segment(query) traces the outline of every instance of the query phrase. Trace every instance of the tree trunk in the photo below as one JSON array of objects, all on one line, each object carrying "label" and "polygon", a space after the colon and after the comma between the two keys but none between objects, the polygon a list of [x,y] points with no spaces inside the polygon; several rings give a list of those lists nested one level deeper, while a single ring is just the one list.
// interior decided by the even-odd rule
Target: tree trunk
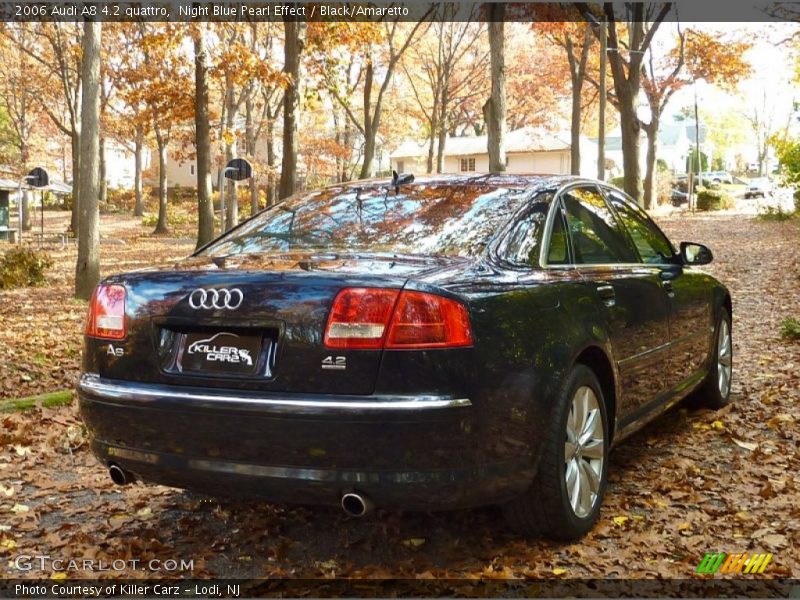
[{"label": "tree trunk", "polygon": [[297,149],[296,145],[299,102],[299,66],[303,45],[300,35],[300,23],[287,18],[284,23],[285,34],[284,53],[284,71],[290,80],[284,94],[283,123],[283,144],[282,161],[279,194],[280,199],[286,198],[295,192],[297,181]]},{"label": "tree trunk", "polygon": [[[226,77],[225,99],[227,108],[226,113],[226,131],[228,135],[225,141],[225,163],[227,164],[236,157],[236,137],[234,133],[235,125],[235,120],[237,112],[235,103],[233,83],[229,77]],[[223,179],[224,191],[226,200],[225,231],[229,230],[238,224],[238,200],[235,182],[228,179]]]},{"label": "tree trunk", "polygon": [[434,165],[434,155],[436,152],[436,147],[437,133],[439,129],[439,125],[438,121],[439,117],[439,95],[438,90],[434,90],[434,103],[432,108],[430,124],[431,128],[430,133],[430,137],[427,160],[427,173],[433,173]]},{"label": "tree trunk", "polygon": [[571,175],[581,175],[581,169],[580,139],[581,119],[581,95],[583,80],[577,78],[573,78],[572,87],[571,126],[571,149],[570,153],[571,165]]},{"label": "tree trunk", "polygon": [[372,176],[372,168],[375,152],[376,131],[373,127],[374,121],[371,112],[372,105],[371,98],[374,75],[374,68],[371,57],[367,61],[365,73],[365,82],[363,96],[364,120],[363,126],[364,132],[364,144],[362,169],[358,178],[363,179],[368,178]]},{"label": "tree trunk", "polygon": [[82,44],[82,106],[81,115],[82,131],[80,148],[82,157],[80,178],[81,182],[79,203],[80,209],[80,221],[78,240],[78,254],[76,268],[75,291],[77,298],[89,299],[99,280],[99,260],[98,253],[99,231],[99,210],[98,206],[99,186],[99,129],[101,23],[86,20],[84,24],[84,32]]},{"label": "tree trunk", "polygon": [[659,126],[659,121],[657,117],[653,115],[649,124],[643,125],[647,138],[646,172],[645,176],[643,193],[644,203],[644,208],[648,210],[652,208],[657,204],[656,189],[655,189],[657,173],[656,174],[657,160],[657,134]]},{"label": "tree trunk", "polygon": [[30,204],[30,191],[25,190],[22,195],[20,206],[20,218],[23,231],[30,231],[32,227]]},{"label": "tree trunk", "polygon": [[159,158],[159,204],[158,221],[153,234],[165,234],[169,233],[167,217],[168,181],[167,182],[168,143],[156,128],[156,134]]},{"label": "tree trunk", "polygon": [[506,168],[506,157],[504,145],[504,139],[506,131],[506,101],[505,78],[504,45],[504,27],[505,3],[491,3],[489,7],[489,21],[488,26],[489,34],[491,73],[491,95],[482,108],[488,136],[487,146],[489,157],[489,170],[493,173],[504,172]]},{"label": "tree trunk", "polygon": [[269,115],[267,123],[267,136],[266,140],[267,160],[267,173],[266,206],[271,207],[275,200],[275,158],[276,160],[274,145],[274,117]]},{"label": "tree trunk", "polygon": [[134,216],[141,217],[144,213],[143,186],[143,162],[144,134],[142,126],[137,125],[135,132],[135,146],[134,155],[135,161],[134,184],[135,199]]},{"label": "tree trunk", "polygon": [[79,207],[81,194],[80,193],[80,179],[81,169],[80,165],[81,151],[80,133],[74,129],[71,136],[72,168],[73,181],[72,186],[72,205],[70,229],[75,237],[79,235],[80,216]]},{"label": "tree trunk", "polygon": [[198,218],[197,249],[214,239],[214,214],[212,192],[210,126],[209,111],[208,59],[205,41],[205,30],[202,24],[201,28],[194,41],[195,59],[195,139],[197,170]]},{"label": "tree trunk", "polygon": [[106,152],[105,143],[106,141],[104,136],[101,136],[99,140],[99,183],[100,187],[99,194],[99,202],[102,204],[107,202],[108,196],[107,173]]},{"label": "tree trunk", "polygon": [[636,107],[634,101],[629,98],[620,98],[620,120],[622,143],[624,178],[624,191],[639,203],[642,204],[643,193],[641,177],[640,154],[640,123],[636,113]]},{"label": "tree trunk", "polygon": [[[256,134],[253,115],[254,107],[253,97],[255,90],[254,86],[251,82],[247,95],[246,102],[246,114],[245,135],[246,155],[251,162],[255,162],[256,146]],[[249,184],[251,216],[256,214],[260,209],[258,183],[255,174],[249,179]]]},{"label": "tree trunk", "polygon": [[438,138],[437,159],[436,168],[438,174],[444,172],[444,156],[447,140],[447,112],[450,98],[448,89],[449,85],[449,80],[444,80],[442,87],[442,95],[440,108],[439,127]]}]

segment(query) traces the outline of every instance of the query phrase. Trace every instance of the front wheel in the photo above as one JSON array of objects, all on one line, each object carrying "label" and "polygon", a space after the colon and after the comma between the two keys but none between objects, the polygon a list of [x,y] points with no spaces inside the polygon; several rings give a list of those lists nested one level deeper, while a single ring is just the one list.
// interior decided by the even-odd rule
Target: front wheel
[{"label": "front wheel", "polygon": [[715,331],[715,345],[712,355],[708,373],[699,391],[699,396],[702,404],[713,409],[719,409],[728,404],[730,397],[733,369],[733,354],[731,318],[726,308],[721,307]]},{"label": "front wheel", "polygon": [[556,540],[574,540],[586,534],[597,520],[606,485],[609,445],[607,415],[603,393],[596,376],[590,368],[580,364],[575,366],[565,382],[553,408],[553,418],[541,432],[544,437],[542,454],[535,480],[528,491],[504,506],[504,513],[511,528],[525,535],[543,534]]}]

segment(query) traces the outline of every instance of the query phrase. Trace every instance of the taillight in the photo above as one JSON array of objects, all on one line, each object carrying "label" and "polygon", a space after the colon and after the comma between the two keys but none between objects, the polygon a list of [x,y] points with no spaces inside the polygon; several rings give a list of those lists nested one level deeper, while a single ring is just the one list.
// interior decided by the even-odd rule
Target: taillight
[{"label": "taillight", "polygon": [[326,329],[324,341],[326,347],[354,349],[413,349],[463,347],[472,345],[472,334],[466,307],[458,301],[423,292],[368,288],[349,288],[340,292],[335,298]]},{"label": "taillight", "polygon": [[383,347],[386,330],[399,294],[399,290],[364,288],[350,288],[341,291],[335,298],[325,333],[325,345],[330,348],[379,349]]},{"label": "taillight", "polygon": [[120,285],[99,285],[95,290],[91,300],[85,333],[87,336],[100,338],[115,339],[122,339],[126,336],[125,321],[125,299],[126,295],[125,288]]},{"label": "taillight", "polygon": [[403,291],[400,296],[386,341],[386,348],[399,349],[461,347],[472,345],[472,337],[468,314],[465,306],[459,302],[437,295],[413,291]]}]

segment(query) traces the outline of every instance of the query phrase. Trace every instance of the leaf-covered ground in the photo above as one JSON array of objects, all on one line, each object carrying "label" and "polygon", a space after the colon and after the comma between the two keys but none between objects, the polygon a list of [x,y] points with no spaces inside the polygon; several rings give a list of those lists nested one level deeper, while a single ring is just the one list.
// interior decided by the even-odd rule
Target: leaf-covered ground
[{"label": "leaf-covered ground", "polygon": [[[399,513],[379,511],[362,520],[349,519],[337,510],[215,500],[161,487],[115,487],[90,453],[74,406],[0,415],[0,578],[26,575],[13,569],[13,556],[43,554],[69,558],[120,559],[181,558],[194,560],[194,577],[369,577],[682,578],[690,577],[706,551],[775,553],[767,577],[800,577],[800,425],[800,343],[780,340],[780,320],[800,313],[800,224],[759,222],[750,216],[728,213],[715,215],[676,215],[659,219],[673,239],[703,241],[712,246],[717,260],[708,269],[730,286],[734,299],[735,364],[734,403],[719,413],[682,407],[670,412],[613,451],[609,489],[600,520],[593,532],[580,543],[561,545],[517,539],[507,531],[496,508],[444,513]],[[77,377],[84,304],[70,299],[75,249],[53,252],[57,261],[50,287],[0,292],[0,399],[73,387]],[[183,256],[193,249],[190,239],[152,238],[133,218],[104,216],[104,274]],[[154,573],[128,571],[124,575],[148,576]],[[26,576],[50,576],[35,570]],[[54,223],[64,215],[47,215]]]}]

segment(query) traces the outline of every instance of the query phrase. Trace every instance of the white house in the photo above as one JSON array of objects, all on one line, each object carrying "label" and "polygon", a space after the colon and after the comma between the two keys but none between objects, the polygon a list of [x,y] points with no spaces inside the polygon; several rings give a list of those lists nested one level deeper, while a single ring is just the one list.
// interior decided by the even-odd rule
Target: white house
[{"label": "white house", "polygon": [[[507,159],[507,172],[521,174],[569,174],[571,170],[570,133],[556,133],[533,127],[526,127],[506,133],[505,144]],[[445,147],[443,173],[489,172],[489,162],[487,146],[487,136],[471,136],[469,137],[448,137]],[[392,169],[402,172],[424,173],[427,169],[427,145],[412,141],[406,141],[390,154]],[[592,177],[596,175],[597,144],[586,137],[581,137],[581,175]]]}]

